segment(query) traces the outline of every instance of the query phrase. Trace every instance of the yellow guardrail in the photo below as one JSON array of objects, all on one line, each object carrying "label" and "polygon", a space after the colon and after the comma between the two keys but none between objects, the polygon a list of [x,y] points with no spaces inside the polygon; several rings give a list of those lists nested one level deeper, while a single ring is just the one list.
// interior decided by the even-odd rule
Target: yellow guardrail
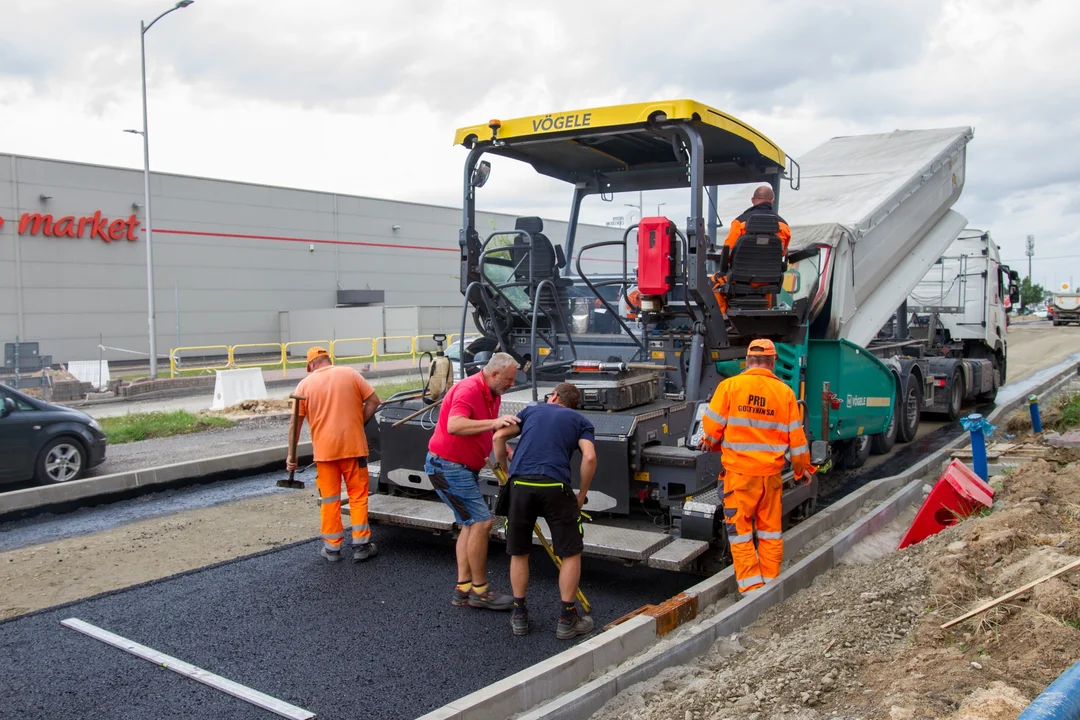
[{"label": "yellow guardrail", "polygon": [[[196,346],[171,349],[169,354],[170,368],[170,376],[175,377],[178,372],[182,370],[193,370],[204,371],[229,369],[229,363],[231,359],[231,347],[227,345],[213,345],[209,346]],[[203,351],[220,350],[224,350],[225,360],[225,365],[199,365],[189,368],[183,368],[182,358],[178,357],[181,352],[192,351]]]},{"label": "yellow guardrail", "polygon": [[[206,372],[242,368],[281,369],[283,378],[290,367],[302,367],[306,365],[306,350],[315,345],[326,347],[334,362],[351,363],[370,362],[373,368],[377,368],[379,362],[409,359],[411,367],[416,367],[421,356],[429,350],[434,353],[435,345],[430,335],[415,336],[384,336],[368,338],[346,338],[334,340],[296,341],[285,343],[248,343],[232,345],[189,346],[169,349],[170,377],[191,372]],[[185,364],[182,354],[199,353],[193,365]],[[461,333],[449,333],[444,348],[448,348]],[[303,348],[303,359],[290,359],[290,355],[299,348]],[[366,351],[363,355],[352,353]]]}]

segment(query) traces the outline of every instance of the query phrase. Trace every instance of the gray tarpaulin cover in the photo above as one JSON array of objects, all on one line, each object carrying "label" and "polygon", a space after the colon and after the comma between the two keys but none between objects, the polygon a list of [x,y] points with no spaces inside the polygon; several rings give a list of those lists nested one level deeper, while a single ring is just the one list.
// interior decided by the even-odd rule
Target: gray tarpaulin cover
[{"label": "gray tarpaulin cover", "polygon": [[[921,177],[971,139],[973,131],[967,127],[943,129],[896,131],[891,133],[834,138],[797,159],[802,169],[800,190],[794,191],[784,184],[779,199],[779,212],[792,228],[791,251],[820,244],[836,247],[845,232],[857,239],[873,227],[888,212],[919,187]],[[744,187],[739,193],[721,199],[718,211],[719,219],[726,225],[750,206],[750,192]],[[964,172],[961,164],[956,173]],[[720,232],[720,242],[726,233]]]}]

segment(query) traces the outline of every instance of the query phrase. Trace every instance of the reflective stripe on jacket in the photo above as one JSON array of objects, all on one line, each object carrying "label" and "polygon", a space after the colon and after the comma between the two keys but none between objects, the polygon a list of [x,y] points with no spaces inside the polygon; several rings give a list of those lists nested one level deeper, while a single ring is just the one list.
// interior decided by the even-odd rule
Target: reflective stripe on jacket
[{"label": "reflective stripe on jacket", "polygon": [[[751,207],[731,222],[725,243],[728,247],[733,249],[738,239],[744,234],[747,222],[752,214],[775,214],[771,203],[760,203]],[[786,253],[791,237],[791,229],[784,219],[777,216],[779,220],[779,230],[778,235],[781,239]]]},{"label": "reflective stripe on jacket", "polygon": [[790,448],[792,463],[797,475],[803,473],[809,464],[809,448],[802,424],[802,414],[793,391],[769,370],[762,368],[752,368],[737,376],[723,381],[717,388],[703,418],[704,441],[714,450],[722,449],[722,463],[726,472],[760,476],[776,475],[784,470],[785,453]]}]

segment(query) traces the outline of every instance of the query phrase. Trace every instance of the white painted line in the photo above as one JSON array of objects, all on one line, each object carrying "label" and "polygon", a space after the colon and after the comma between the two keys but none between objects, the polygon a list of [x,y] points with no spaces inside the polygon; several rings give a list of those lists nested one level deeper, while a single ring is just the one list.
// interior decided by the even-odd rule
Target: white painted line
[{"label": "white painted line", "polygon": [[314,713],[277,699],[167,655],[75,618],[64,619],[60,624],[172,671],[200,682],[283,717],[293,720],[307,720],[317,717]]}]

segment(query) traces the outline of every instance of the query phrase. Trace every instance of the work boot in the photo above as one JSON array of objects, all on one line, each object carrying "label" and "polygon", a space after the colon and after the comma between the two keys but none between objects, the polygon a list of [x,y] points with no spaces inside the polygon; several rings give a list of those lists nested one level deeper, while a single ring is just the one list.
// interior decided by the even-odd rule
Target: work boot
[{"label": "work boot", "polygon": [[513,606],[514,597],[510,595],[499,593],[489,587],[483,594],[478,594],[474,589],[469,591],[468,604],[471,607],[500,611],[510,610]]},{"label": "work boot", "polygon": [[557,622],[557,638],[561,640],[568,640],[578,636],[585,635],[591,632],[594,628],[594,624],[593,619],[589,616],[579,616],[576,612],[571,616],[560,616]]},{"label": "work boot", "polygon": [[530,625],[527,612],[513,612],[511,619],[511,627],[514,636],[524,636],[528,634],[530,630]]},{"label": "work boot", "polygon": [[324,546],[320,551],[320,555],[329,562],[338,562],[342,559],[341,556],[340,550],[330,550]]},{"label": "work boot", "polygon": [[362,562],[377,555],[378,551],[377,545],[373,542],[368,542],[354,547],[353,554],[353,562]]}]

